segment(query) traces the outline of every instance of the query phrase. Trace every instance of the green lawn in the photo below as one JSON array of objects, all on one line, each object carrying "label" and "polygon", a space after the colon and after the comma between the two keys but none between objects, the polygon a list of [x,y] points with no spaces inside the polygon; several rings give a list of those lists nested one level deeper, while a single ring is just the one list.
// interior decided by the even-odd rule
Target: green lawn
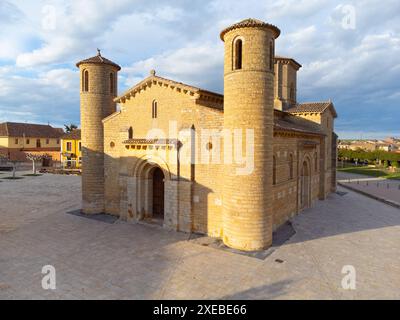
[{"label": "green lawn", "polygon": [[388,179],[400,179],[400,172],[392,173],[394,172],[389,172],[383,169],[370,167],[348,167],[346,168],[339,168],[338,171],[350,173],[359,174],[376,177],[380,177]]}]

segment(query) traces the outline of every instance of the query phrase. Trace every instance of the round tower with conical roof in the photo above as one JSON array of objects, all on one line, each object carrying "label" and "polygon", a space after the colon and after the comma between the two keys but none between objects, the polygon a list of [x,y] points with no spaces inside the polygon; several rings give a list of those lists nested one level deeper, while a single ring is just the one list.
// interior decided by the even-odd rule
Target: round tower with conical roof
[{"label": "round tower with conical roof", "polygon": [[[249,140],[253,145],[254,152],[246,157],[251,157],[254,167],[247,172],[242,172],[243,164],[238,162],[233,159],[232,164],[225,164],[223,196],[223,242],[230,247],[247,251],[260,250],[266,248],[272,244],[272,185],[274,94],[274,42],[281,32],[278,28],[270,24],[254,19],[246,19],[223,30],[220,36],[225,45],[224,63],[224,128],[233,135],[234,130],[241,129],[243,134],[243,141],[246,141],[245,133],[254,132],[254,141]],[[238,145],[234,143],[233,148],[243,148],[243,154],[246,150],[242,144]],[[231,149],[223,152],[232,152]]]},{"label": "round tower with conical roof", "polygon": [[99,49],[97,55],[88,59],[83,60],[77,63],[80,73],[80,98],[81,132],[82,162],[82,211],[87,214],[92,214],[104,212],[104,137],[102,120],[111,114],[116,111],[116,105],[113,101],[117,94],[117,74],[120,69],[120,66],[102,56]]}]

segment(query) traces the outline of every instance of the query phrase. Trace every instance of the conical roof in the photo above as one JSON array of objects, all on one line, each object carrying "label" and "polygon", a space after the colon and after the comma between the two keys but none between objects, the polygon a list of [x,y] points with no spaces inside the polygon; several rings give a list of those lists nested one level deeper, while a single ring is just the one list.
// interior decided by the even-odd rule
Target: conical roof
[{"label": "conical roof", "polygon": [[115,67],[119,70],[121,70],[121,67],[117,64],[106,58],[102,56],[100,51],[101,50],[97,49],[98,51],[97,55],[93,57],[80,61],[75,65],[79,68],[80,64],[88,63],[97,64],[107,64]]},{"label": "conical roof", "polygon": [[222,41],[224,41],[224,35],[228,32],[235,29],[242,28],[250,27],[265,28],[273,31],[275,35],[275,38],[279,37],[280,33],[280,29],[277,27],[271,24],[255,19],[250,18],[243,20],[228,27],[223,30],[220,35]]}]

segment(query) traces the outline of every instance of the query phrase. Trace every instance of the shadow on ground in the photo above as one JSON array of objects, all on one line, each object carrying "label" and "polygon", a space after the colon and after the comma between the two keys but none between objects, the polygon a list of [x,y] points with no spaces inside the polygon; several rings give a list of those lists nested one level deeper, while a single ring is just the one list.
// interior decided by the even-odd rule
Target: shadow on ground
[{"label": "shadow on ground", "polygon": [[292,282],[292,280],[283,280],[267,285],[256,287],[242,291],[229,295],[221,297],[222,300],[262,300],[278,298],[286,294],[287,293],[286,289]]}]

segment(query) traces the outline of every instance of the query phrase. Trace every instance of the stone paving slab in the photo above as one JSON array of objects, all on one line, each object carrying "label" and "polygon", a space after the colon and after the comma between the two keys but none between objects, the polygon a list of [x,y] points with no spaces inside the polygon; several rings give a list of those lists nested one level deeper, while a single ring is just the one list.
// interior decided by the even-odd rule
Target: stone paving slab
[{"label": "stone paving slab", "polygon": [[273,234],[273,241],[272,246],[265,250],[255,251],[243,251],[230,248],[225,245],[221,239],[212,238],[205,235],[192,234],[189,240],[191,243],[212,248],[229,252],[259,259],[263,260],[274,252],[278,248],[292,237],[296,233],[291,223],[288,221],[277,229]]},{"label": "stone paving slab", "polygon": [[[108,223],[65,213],[80,209],[80,176],[55,176],[46,174],[41,177],[28,177],[18,181],[6,181],[0,184],[0,299],[377,299],[400,299],[400,210],[388,206],[350,191],[342,196],[334,194],[294,218],[291,222],[297,233],[263,260],[195,244],[189,241],[190,234],[171,232],[158,227],[122,222]],[[41,286],[41,268],[49,263],[56,268],[57,290],[43,290]],[[344,290],[341,285],[343,275],[341,271],[344,265],[353,265],[357,273],[357,290]]]},{"label": "stone paving slab", "polygon": [[341,186],[348,188],[352,190],[373,198],[400,209],[400,180],[392,180],[380,178],[372,178],[367,176],[350,174],[341,172],[339,176],[339,182]]}]

